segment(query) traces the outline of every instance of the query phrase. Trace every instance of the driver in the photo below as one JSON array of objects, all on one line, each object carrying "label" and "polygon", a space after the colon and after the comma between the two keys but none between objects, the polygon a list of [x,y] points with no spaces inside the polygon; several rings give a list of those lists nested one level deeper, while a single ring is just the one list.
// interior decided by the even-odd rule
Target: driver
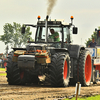
[{"label": "driver", "polygon": [[59,33],[54,31],[54,29],[50,29],[51,35],[48,37],[54,39],[54,42],[59,42],[60,41],[59,34]]}]

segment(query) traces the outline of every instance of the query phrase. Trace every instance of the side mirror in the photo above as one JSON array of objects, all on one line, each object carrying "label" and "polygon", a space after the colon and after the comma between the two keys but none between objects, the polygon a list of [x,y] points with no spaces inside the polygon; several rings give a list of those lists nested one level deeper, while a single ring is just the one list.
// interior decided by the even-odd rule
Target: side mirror
[{"label": "side mirror", "polygon": [[77,34],[78,32],[78,28],[77,27],[73,27],[73,34]]},{"label": "side mirror", "polygon": [[21,33],[24,34],[25,34],[25,27],[22,27],[21,29]]}]

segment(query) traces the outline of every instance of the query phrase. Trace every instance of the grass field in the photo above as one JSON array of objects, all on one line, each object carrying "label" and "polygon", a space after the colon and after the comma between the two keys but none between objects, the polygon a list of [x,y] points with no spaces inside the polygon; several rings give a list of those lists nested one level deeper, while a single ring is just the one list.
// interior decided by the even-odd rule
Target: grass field
[{"label": "grass field", "polygon": [[[96,96],[87,97],[81,98],[77,98],[77,100],[100,100],[100,95],[98,95]],[[66,100],[76,100],[75,96],[74,98],[70,99],[63,99]]]},{"label": "grass field", "polygon": [[0,71],[6,71],[5,68],[0,68]]},{"label": "grass field", "polygon": [[0,76],[6,76],[6,73],[2,74],[4,73],[0,73]]},{"label": "grass field", "polygon": [[0,76],[6,76],[5,70],[6,72],[5,68],[0,68]]}]

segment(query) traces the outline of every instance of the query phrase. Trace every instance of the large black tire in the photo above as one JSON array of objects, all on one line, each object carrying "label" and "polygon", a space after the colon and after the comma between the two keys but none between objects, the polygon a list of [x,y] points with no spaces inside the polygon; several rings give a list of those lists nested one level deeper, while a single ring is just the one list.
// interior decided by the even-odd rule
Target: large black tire
[{"label": "large black tire", "polygon": [[61,87],[68,86],[69,82],[70,72],[70,58],[68,53],[63,53],[59,52],[61,53],[55,53],[51,58],[51,63],[49,65],[50,76],[50,80],[51,86],[57,87]]},{"label": "large black tire", "polygon": [[6,75],[7,79],[7,80],[10,85],[22,85],[29,82],[28,77],[27,79],[28,72],[24,70],[20,70],[18,67],[18,66],[17,62],[14,62],[12,61],[13,53],[12,51],[8,56],[7,59],[8,57],[7,66],[7,72],[6,70],[7,76]]},{"label": "large black tire", "polygon": [[81,52],[80,50],[79,58],[77,59],[73,59],[74,66],[73,67],[73,78],[70,79],[70,85],[74,85],[78,82],[79,82],[83,85],[81,86],[89,86],[91,82],[92,72],[92,62],[90,52],[87,50],[82,50]]},{"label": "large black tire", "polygon": [[87,50],[82,50],[80,53],[79,59],[78,62],[77,74],[77,78],[80,83],[83,85],[81,86],[89,86],[91,84],[92,72],[92,62],[90,52]]}]

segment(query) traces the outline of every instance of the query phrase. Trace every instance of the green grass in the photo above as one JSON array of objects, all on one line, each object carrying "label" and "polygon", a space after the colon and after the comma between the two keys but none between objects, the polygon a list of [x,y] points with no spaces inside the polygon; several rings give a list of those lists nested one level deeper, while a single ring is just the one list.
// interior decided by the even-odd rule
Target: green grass
[{"label": "green grass", "polygon": [[[96,95],[98,96],[85,97],[81,98],[77,98],[77,100],[100,100],[100,95]],[[74,98],[70,99],[63,99],[66,100],[76,100],[75,96]]]},{"label": "green grass", "polygon": [[0,76],[6,76],[6,73],[0,73]]},{"label": "green grass", "polygon": [[0,71],[6,71],[5,68],[0,68]]},{"label": "green grass", "polygon": [[[6,76],[6,73],[0,73],[0,76]],[[6,71],[5,68],[0,68],[0,71],[4,71],[5,72]]]}]

